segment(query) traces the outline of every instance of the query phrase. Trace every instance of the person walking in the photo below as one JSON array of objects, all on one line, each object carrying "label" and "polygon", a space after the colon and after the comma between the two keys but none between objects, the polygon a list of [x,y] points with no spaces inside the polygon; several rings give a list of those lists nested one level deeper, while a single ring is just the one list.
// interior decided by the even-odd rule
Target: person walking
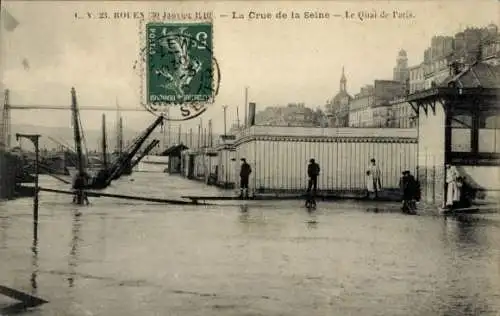
[{"label": "person walking", "polygon": [[377,198],[379,193],[381,190],[381,172],[379,167],[377,166],[376,161],[373,157],[370,161],[370,164],[366,173],[367,175],[367,182],[372,182],[367,184],[368,197],[369,197],[371,192],[373,192],[375,196],[375,198]]},{"label": "person walking", "polygon": [[248,198],[248,191],[249,177],[252,171],[251,166],[247,163],[245,158],[240,159],[242,162],[240,170],[240,198]]}]

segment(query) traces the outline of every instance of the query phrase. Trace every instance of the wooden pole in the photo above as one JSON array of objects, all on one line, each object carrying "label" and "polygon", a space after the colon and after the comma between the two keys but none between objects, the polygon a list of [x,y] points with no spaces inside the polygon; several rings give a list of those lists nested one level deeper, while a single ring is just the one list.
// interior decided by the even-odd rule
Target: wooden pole
[{"label": "wooden pole", "polygon": [[247,126],[248,114],[248,87],[245,87],[245,97],[244,112],[245,116],[244,117],[245,120],[243,126],[245,127]]},{"label": "wooden pole", "polygon": [[197,144],[198,146],[196,147],[200,148],[201,146],[201,125],[198,125],[198,135]]},{"label": "wooden pole", "polygon": [[225,106],[223,106],[224,116],[224,136],[228,135],[227,134],[227,127],[226,122],[227,124],[226,117],[227,119],[226,115],[227,105]]},{"label": "wooden pole", "polygon": [[240,124],[239,111],[239,107],[236,108],[237,116],[237,125],[238,129],[240,128]]},{"label": "wooden pole", "polygon": [[[77,163],[78,173],[76,176],[76,182],[82,182],[78,180],[84,177],[83,153],[82,148],[82,143],[80,127],[79,116],[77,105],[76,92],[74,86],[71,90],[71,96],[72,104],[71,102],[72,112],[73,126],[75,146],[77,157]],[[76,198],[75,200],[76,204],[80,205],[84,203],[84,193],[82,189],[77,189],[76,194]]]},{"label": "wooden pole", "polygon": [[189,133],[189,147],[191,148],[193,144],[193,133],[192,128],[190,128]]},{"label": "wooden pole", "polygon": [[179,125],[178,130],[178,144],[182,143],[181,142],[181,135],[182,125]]},{"label": "wooden pole", "polygon": [[208,137],[207,146],[212,147],[212,138],[213,140],[212,131],[212,121],[210,118],[208,125]]},{"label": "wooden pole", "polygon": [[106,125],[106,118],[105,114],[102,114],[102,152],[103,166],[106,170],[108,168],[107,151],[107,144]]}]

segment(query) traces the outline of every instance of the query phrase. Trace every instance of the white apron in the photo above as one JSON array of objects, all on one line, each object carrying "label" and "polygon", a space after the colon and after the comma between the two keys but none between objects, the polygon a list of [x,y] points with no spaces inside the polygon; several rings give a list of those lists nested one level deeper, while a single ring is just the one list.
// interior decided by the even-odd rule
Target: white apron
[{"label": "white apron", "polygon": [[457,180],[457,179],[459,175],[458,171],[455,166],[451,166],[450,168],[446,170],[447,193],[446,196],[446,204],[447,206],[451,206],[456,202],[460,201],[461,189],[458,185]]}]

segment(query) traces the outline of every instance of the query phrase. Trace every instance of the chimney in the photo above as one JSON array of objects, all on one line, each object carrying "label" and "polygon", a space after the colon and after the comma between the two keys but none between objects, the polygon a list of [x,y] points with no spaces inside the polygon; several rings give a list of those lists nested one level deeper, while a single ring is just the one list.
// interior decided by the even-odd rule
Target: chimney
[{"label": "chimney", "polygon": [[250,102],[248,105],[249,108],[248,113],[249,111],[248,120],[248,125],[251,126],[255,125],[255,119],[256,103]]}]

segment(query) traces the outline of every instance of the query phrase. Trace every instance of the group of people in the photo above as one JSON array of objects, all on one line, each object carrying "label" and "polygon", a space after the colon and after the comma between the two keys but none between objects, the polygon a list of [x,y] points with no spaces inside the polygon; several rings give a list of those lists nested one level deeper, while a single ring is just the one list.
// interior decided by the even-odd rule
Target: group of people
[{"label": "group of people", "polygon": [[[416,208],[416,202],[420,201],[421,195],[421,190],[419,181],[412,175],[410,171],[406,170],[402,172],[399,184],[403,211],[414,211]],[[445,208],[453,208],[462,203],[464,199],[463,189],[464,185],[464,178],[461,177],[456,167],[448,164],[446,167],[446,195]],[[367,198],[373,197],[377,198],[382,189],[381,173],[380,169],[377,165],[375,159],[371,159],[368,167],[366,171],[366,186]],[[313,200],[317,190],[318,182],[318,178],[321,170],[319,165],[314,159],[310,159],[307,170],[308,178],[307,195],[308,193],[308,201]],[[249,179],[252,169],[245,158],[241,158],[242,163],[240,171],[240,197],[248,198],[248,189]]]},{"label": "group of people", "polygon": [[[402,210],[411,210],[416,208],[416,201],[420,201],[420,185],[413,175],[411,175],[410,171],[403,171],[400,181],[400,186],[402,201]],[[368,167],[366,171],[366,186],[367,198],[369,198],[373,195],[376,199],[382,189],[381,174],[380,168],[377,165],[375,159],[371,159]],[[321,169],[319,164],[312,158],[309,162],[307,170],[308,178],[308,185],[307,189],[308,201],[313,200],[317,190],[318,179]],[[251,167],[247,162],[245,158],[241,158],[242,163],[240,171],[240,197],[248,198],[248,189],[249,177],[252,171]]]}]

